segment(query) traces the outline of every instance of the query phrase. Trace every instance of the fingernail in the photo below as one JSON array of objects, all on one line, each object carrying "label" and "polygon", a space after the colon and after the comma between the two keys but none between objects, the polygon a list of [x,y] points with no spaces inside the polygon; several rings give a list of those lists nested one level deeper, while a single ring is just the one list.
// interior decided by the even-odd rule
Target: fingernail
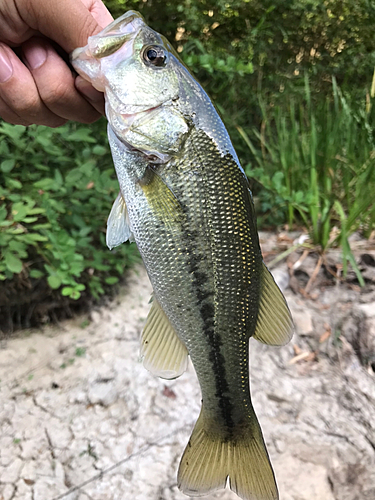
[{"label": "fingernail", "polygon": [[13,73],[13,68],[7,52],[4,47],[0,45],[0,83],[3,83],[10,79]]},{"label": "fingernail", "polygon": [[77,77],[76,82],[76,88],[86,97],[90,100],[94,102],[99,102],[103,100],[103,93],[97,90],[88,82],[81,77]]},{"label": "fingernail", "polygon": [[45,61],[47,57],[47,51],[42,45],[38,44],[39,45],[29,45],[24,52],[26,59],[30,69],[36,69],[40,67]]}]

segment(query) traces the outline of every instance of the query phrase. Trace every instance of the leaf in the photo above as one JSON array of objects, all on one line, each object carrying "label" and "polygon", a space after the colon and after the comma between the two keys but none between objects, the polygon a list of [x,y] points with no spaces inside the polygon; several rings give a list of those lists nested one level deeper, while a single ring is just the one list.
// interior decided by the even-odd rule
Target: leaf
[{"label": "leaf", "polygon": [[22,262],[18,257],[13,254],[9,252],[8,251],[5,255],[5,263],[9,271],[10,271],[17,274],[21,272],[23,267]]},{"label": "leaf", "polygon": [[114,276],[110,277],[109,277],[105,279],[105,282],[110,285],[112,285],[118,283],[119,279],[116,277],[112,277]]},{"label": "leaf", "polygon": [[63,184],[63,178],[61,173],[59,169],[56,169],[55,172],[55,182],[58,187],[61,187]]},{"label": "leaf", "polygon": [[[56,289],[60,287],[61,283],[61,281],[60,277],[56,275],[51,275],[53,276],[48,276],[47,280],[49,285],[52,289]],[[64,296],[64,293],[63,294]]]},{"label": "leaf", "polygon": [[23,220],[23,219],[27,214],[28,213],[27,206],[25,205],[21,202],[17,203],[14,203],[12,207],[12,213],[14,221],[18,222]]},{"label": "leaf", "polygon": [[16,189],[20,189],[22,188],[22,184],[19,180],[8,177],[6,179],[6,183],[8,187]]},{"label": "leaf", "polygon": [[68,174],[66,175],[65,180],[68,185],[74,185],[82,178],[83,174],[78,167],[74,169],[70,170]]},{"label": "leaf", "polygon": [[94,155],[102,156],[108,152],[108,149],[102,146],[98,145],[97,145],[95,146],[94,146],[92,151]]},{"label": "leaf", "polygon": [[27,243],[44,242],[48,241],[48,238],[38,233],[26,233],[22,238],[23,241]]},{"label": "leaf", "polygon": [[67,134],[66,139],[67,141],[86,142],[88,142],[93,143],[97,141],[91,136],[91,130],[88,128],[80,128],[75,131],[69,134]]},{"label": "leaf", "polygon": [[30,277],[33,278],[38,279],[44,276],[44,273],[41,271],[37,269],[31,269],[29,273]]},{"label": "leaf", "polygon": [[29,224],[34,222],[38,220],[38,217],[25,217],[23,220],[24,223],[28,223]]},{"label": "leaf", "polygon": [[7,159],[9,160],[5,160],[1,163],[0,168],[2,172],[7,173],[11,172],[11,171],[14,167],[16,162],[15,159]]},{"label": "leaf", "polygon": [[44,191],[55,190],[56,186],[56,182],[54,179],[50,178],[44,178],[39,181],[38,181],[33,184],[35,188],[40,189]]}]

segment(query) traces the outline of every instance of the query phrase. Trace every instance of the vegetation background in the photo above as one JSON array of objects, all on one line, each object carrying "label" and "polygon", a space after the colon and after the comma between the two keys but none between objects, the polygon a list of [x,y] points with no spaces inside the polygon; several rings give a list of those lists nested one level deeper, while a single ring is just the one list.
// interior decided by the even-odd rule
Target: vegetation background
[{"label": "vegetation background", "polygon": [[[157,0],[105,0],[115,18],[131,8],[140,11],[149,25],[166,36],[214,101],[222,115],[243,165],[251,181],[261,228],[287,224],[290,228],[303,225],[308,229],[312,243],[322,250],[339,243],[343,250],[344,271],[348,263],[356,270],[359,282],[363,283],[347,239],[356,230],[369,238],[375,227],[375,187],[374,86],[375,49],[373,31],[375,24],[375,2],[368,0],[184,0],[180,2]],[[75,304],[80,306],[100,297],[119,281],[125,268],[138,258],[134,246],[123,245],[111,252],[105,246],[106,220],[118,189],[106,138],[106,123],[104,119],[90,126],[71,123],[57,129],[15,126],[0,122],[0,330],[7,331],[70,313]]]}]

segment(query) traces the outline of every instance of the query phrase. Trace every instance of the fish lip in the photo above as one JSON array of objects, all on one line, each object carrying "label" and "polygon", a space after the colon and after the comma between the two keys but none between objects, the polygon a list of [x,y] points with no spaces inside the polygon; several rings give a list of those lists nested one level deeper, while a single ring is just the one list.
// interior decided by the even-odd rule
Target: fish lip
[{"label": "fish lip", "polygon": [[[72,63],[77,59],[83,55],[87,58],[98,58],[95,54],[96,50],[97,40],[101,40],[107,36],[125,36],[127,26],[132,23],[136,19],[140,19],[144,25],[145,24],[143,16],[137,12],[130,10],[118,18],[113,21],[97,34],[88,37],[87,45],[74,49],[70,55],[70,60]],[[138,26],[128,33],[130,39],[135,37],[141,27]]]},{"label": "fish lip", "polygon": [[145,24],[144,18],[138,12],[132,11],[128,11],[122,16],[111,23],[98,33],[89,37],[85,46],[74,49],[70,55],[70,61],[77,73],[87,80],[99,91],[104,91],[104,86],[100,83],[96,77],[100,71],[100,61],[102,57],[100,49],[100,45],[103,39],[110,37],[123,38],[123,45],[134,39]]}]

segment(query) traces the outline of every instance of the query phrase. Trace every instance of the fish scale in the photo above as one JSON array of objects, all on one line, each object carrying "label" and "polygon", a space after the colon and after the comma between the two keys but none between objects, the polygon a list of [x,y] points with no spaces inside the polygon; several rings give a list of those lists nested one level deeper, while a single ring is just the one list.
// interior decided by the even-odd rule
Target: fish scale
[{"label": "fish scale", "polygon": [[[184,155],[168,165],[166,182],[186,208],[186,227],[177,233],[176,246],[180,248],[185,240],[186,255],[195,254],[198,260],[202,258],[200,272],[204,277],[205,284],[203,291],[210,293],[210,297],[202,302],[199,296],[202,291],[198,284],[187,275],[181,279],[189,283],[192,300],[187,299],[184,291],[185,302],[196,304],[196,315],[204,324],[202,332],[196,333],[189,324],[185,326],[185,311],[175,307],[168,290],[150,275],[156,294],[183,341],[189,346],[189,352],[201,383],[203,400],[207,409],[211,408],[215,419],[222,419],[225,427],[235,417],[229,413],[225,416],[218,413],[218,403],[224,398],[231,402],[245,399],[250,406],[250,397],[248,379],[248,339],[252,335],[251,324],[255,325],[258,308],[259,283],[260,277],[254,265],[261,257],[257,235],[249,221],[253,219],[252,205],[246,180],[231,155],[222,156],[213,141],[202,131],[193,129],[184,148]],[[210,264],[196,253],[197,241],[206,243],[200,255],[211,256]],[[212,349],[226,355],[224,363],[219,358],[211,355]],[[146,266],[151,267],[152,263],[143,255]],[[191,175],[191,171],[200,171],[194,180]],[[195,341],[196,335],[200,335],[199,343]],[[165,262],[166,269],[170,267],[170,262]],[[178,179],[178,183],[172,184],[172,179]],[[245,416],[238,415],[237,420]],[[179,175],[174,175],[175,168]],[[167,275],[164,268],[163,275]]]},{"label": "fish scale", "polygon": [[171,379],[179,376],[185,371],[189,355],[198,376],[202,394],[201,412],[182,457],[178,473],[178,486],[187,495],[200,496],[225,487],[229,477],[229,487],[245,500],[276,500],[279,494],[260,427],[251,402],[249,379],[249,337],[270,345],[283,345],[289,341],[293,330],[291,317],[283,296],[262,260],[249,184],[222,121],[204,91],[181,62],[167,40],[147,26],[139,14],[131,11],[88,40],[88,46],[75,50],[71,59],[78,72],[105,93],[109,140],[120,188],[108,220],[107,241],[110,248],[130,239],[136,242],[154,289],[151,308],[141,339],[141,352],[145,367],[158,376]]}]

